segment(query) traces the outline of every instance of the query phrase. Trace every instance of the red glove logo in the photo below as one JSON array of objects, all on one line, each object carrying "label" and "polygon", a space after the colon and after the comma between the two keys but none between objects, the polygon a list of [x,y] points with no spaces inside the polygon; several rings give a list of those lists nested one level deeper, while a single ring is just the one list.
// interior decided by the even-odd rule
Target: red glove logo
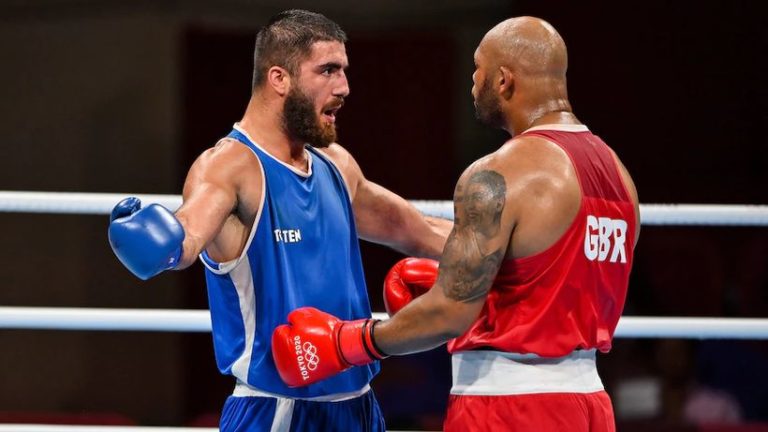
[{"label": "red glove logo", "polygon": [[360,319],[353,321],[343,321],[329,314],[311,307],[302,307],[291,312],[288,316],[288,324],[278,326],[274,331],[272,337],[272,353],[276,368],[282,380],[290,387],[301,387],[331,377],[348,369],[353,365],[362,366],[386,356],[375,347],[371,332],[375,321],[370,319]]},{"label": "red glove logo", "polygon": [[302,345],[301,337],[297,335],[293,337],[297,363],[303,381],[309,379],[309,371],[313,371],[316,370],[319,364],[320,358],[317,354],[317,347],[310,342],[304,342]]},{"label": "red glove logo", "polygon": [[317,355],[317,347],[309,342],[305,342],[302,346],[307,364],[307,368],[311,371],[315,371],[321,358]]}]

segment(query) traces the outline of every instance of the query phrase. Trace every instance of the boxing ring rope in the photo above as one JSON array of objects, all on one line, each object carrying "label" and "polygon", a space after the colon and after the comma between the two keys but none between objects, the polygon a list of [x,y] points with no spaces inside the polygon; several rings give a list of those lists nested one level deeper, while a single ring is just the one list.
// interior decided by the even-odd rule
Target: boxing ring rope
[{"label": "boxing ring rope", "polygon": [[[134,309],[20,307],[0,307],[0,329],[135,331],[211,332],[210,314],[206,310]],[[614,336],[621,338],[768,339],[768,319],[742,318],[660,317],[642,317],[622,316]],[[642,225],[720,226],[768,226],[768,205],[641,204],[640,208]],[[0,191],[0,212],[105,215],[110,213],[114,205],[129,194]],[[18,424],[0,424],[0,432],[215,432],[217,428],[52,425]],[[410,201],[424,214],[453,219],[452,201]],[[174,195],[135,194],[145,203],[160,203],[173,211],[181,205],[181,196]],[[382,319],[387,316],[382,313],[375,313],[374,317]]]},{"label": "boxing ring rope", "polygon": [[[81,330],[194,332],[210,332],[212,327],[208,310],[136,309],[89,308],[6,307],[0,307],[0,329]],[[744,318],[720,318],[640,317],[624,316],[620,320],[614,337],[623,338],[670,338],[715,339],[719,338],[736,339],[768,339],[768,319]],[[374,318],[385,319],[387,314],[374,312]]]},{"label": "boxing ring rope", "polygon": [[[66,330],[95,330],[211,332],[210,318],[207,310],[57,308],[31,307],[0,307],[0,328]],[[671,337],[700,339],[709,338],[768,339],[768,319],[680,318],[656,317],[622,317],[616,331],[616,337],[635,338]],[[641,220],[644,225],[675,225],[768,226],[768,205],[641,204]],[[130,194],[0,191],[0,212],[75,214],[101,215],[110,213],[113,205]],[[453,218],[451,201],[411,201],[425,214]],[[173,210],[180,206],[182,198],[178,195],[136,194],[145,203],[159,203]],[[373,314],[378,318],[385,318],[385,314]]]},{"label": "boxing ring rope", "polygon": [[[698,225],[721,226],[768,226],[768,205],[712,205],[690,204],[640,204],[641,220],[644,225]],[[98,215],[109,214],[116,203],[130,194],[98,193],[25,192],[13,191],[0,191],[0,212],[75,214],[85,214]],[[425,214],[453,219],[452,201],[434,201],[415,200],[410,201]],[[135,194],[145,203],[159,203],[172,210],[177,209],[181,203],[181,196],[175,195]]]},{"label": "boxing ring rope", "polygon": [[0,432],[218,432],[218,428],[184,427],[152,427],[130,426],[95,426],[55,425],[33,424],[0,424]]},{"label": "boxing ring rope", "polygon": [[[0,432],[218,432],[219,428],[187,427],[165,427],[119,426],[97,426],[55,425],[33,424],[0,424]],[[391,432],[406,432],[404,431],[388,431]]]}]

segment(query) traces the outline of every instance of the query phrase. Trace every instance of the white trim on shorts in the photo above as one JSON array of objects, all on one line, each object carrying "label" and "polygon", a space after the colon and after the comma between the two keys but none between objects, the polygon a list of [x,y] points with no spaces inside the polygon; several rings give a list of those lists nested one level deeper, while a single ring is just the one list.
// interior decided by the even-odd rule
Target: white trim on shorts
[{"label": "white trim on shorts", "polygon": [[362,396],[371,390],[370,385],[367,384],[359,390],[351,392],[342,393],[338,393],[308,398],[292,397],[287,397],[283,395],[268,392],[258,389],[238,380],[231,396],[238,397],[266,397],[275,398],[279,401],[284,399],[287,400],[301,400],[323,402],[338,402],[353,399]]},{"label": "white trim on shorts", "polygon": [[278,398],[276,404],[275,412],[272,424],[269,432],[289,432],[292,421],[295,399]]},{"label": "white trim on shorts", "polygon": [[605,390],[597,372],[594,349],[575,351],[567,356],[556,358],[544,358],[534,354],[518,354],[495,351],[462,351],[452,355],[452,372],[453,384],[450,393],[454,395],[513,395],[543,393],[590,393]]}]

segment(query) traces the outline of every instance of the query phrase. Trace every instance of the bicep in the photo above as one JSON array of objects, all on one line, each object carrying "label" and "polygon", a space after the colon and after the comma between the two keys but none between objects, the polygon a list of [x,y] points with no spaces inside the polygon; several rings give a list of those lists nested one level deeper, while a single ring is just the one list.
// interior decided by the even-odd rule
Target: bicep
[{"label": "bicep", "polygon": [[407,201],[388,190],[366,179],[363,174],[361,169],[349,152],[339,145],[335,144],[323,149],[323,153],[331,159],[342,175],[351,199],[358,235],[362,238],[369,241],[391,245],[392,241],[390,227],[402,222],[401,212],[395,211],[408,206]]},{"label": "bicep", "polygon": [[385,244],[396,242],[399,228],[406,223],[408,217],[421,217],[420,213],[403,198],[375,183],[363,179],[357,188],[353,203],[356,224],[361,238],[373,242]]},{"label": "bicep", "polygon": [[185,229],[189,234],[204,239],[206,243],[211,240],[229,214],[234,210],[236,203],[236,195],[232,189],[219,183],[200,180],[185,188],[184,203],[179,209],[176,214],[179,219],[184,221]]},{"label": "bicep", "polygon": [[507,203],[506,184],[503,175],[491,170],[482,170],[471,174],[457,184],[454,200],[455,213],[454,228],[449,236],[440,261],[438,279],[435,288],[429,292],[435,301],[451,309],[450,316],[454,317],[457,332],[461,333],[468,328],[480,312],[506,254],[513,225]]},{"label": "bicep", "polygon": [[365,240],[388,246],[405,254],[421,256],[437,257],[441,254],[451,223],[447,221],[440,221],[426,217],[407,200],[383,187],[366,179],[354,158],[339,145],[331,145],[324,153],[330,157],[339,169],[350,193],[356,225],[359,237]]},{"label": "bicep", "polygon": [[360,237],[366,240],[389,246],[407,255],[411,255],[437,258],[441,255],[448,234],[452,225],[450,221],[432,218],[425,216],[412,204],[403,198],[374,183],[365,180],[359,185],[354,204],[355,217]]},{"label": "bicep", "polygon": [[183,203],[176,213],[177,218],[182,222],[189,242],[185,242],[185,246],[193,247],[192,253],[197,254],[213,239],[226,219],[233,211],[237,204],[237,187],[226,169],[222,169],[213,157],[204,154],[192,165],[185,182],[183,193]]},{"label": "bicep", "polygon": [[466,332],[480,313],[506,252],[512,225],[512,218],[507,207],[506,181],[500,173],[488,170],[472,170],[458,181],[454,198],[455,216],[454,226],[447,241],[440,263],[437,282],[428,292],[414,300],[387,321],[376,327],[376,339],[381,349],[390,354],[402,354],[421,351],[434,347]]},{"label": "bicep", "polygon": [[470,174],[458,183],[454,198],[454,227],[447,241],[440,264],[438,283],[447,297],[459,302],[472,302],[479,299],[484,299],[492,284],[507,250],[511,228],[508,212],[505,214],[507,192],[504,177],[494,170],[482,170]]}]

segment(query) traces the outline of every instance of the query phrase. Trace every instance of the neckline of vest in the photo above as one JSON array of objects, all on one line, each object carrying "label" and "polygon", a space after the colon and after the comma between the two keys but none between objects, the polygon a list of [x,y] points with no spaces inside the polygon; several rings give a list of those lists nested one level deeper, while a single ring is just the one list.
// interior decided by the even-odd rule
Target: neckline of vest
[{"label": "neckline of vest", "polygon": [[238,123],[234,123],[233,128],[244,136],[248,140],[250,144],[257,148],[272,159],[297,175],[307,178],[312,177],[313,167],[313,155],[305,146],[304,151],[307,156],[308,164],[308,170],[305,172],[279,159],[257,143]]},{"label": "neckline of vest", "polygon": [[535,131],[543,131],[547,130],[551,131],[570,132],[590,132],[587,126],[583,124],[545,124],[543,125],[535,126],[527,129],[520,134],[528,132]]}]

